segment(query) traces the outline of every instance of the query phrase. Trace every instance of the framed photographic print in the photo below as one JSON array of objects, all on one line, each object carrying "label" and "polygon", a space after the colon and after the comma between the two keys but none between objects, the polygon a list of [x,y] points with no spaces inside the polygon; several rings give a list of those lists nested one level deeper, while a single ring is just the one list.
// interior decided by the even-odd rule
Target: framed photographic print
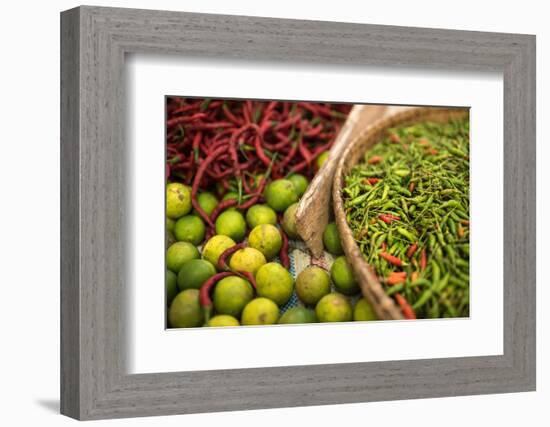
[{"label": "framed photographic print", "polygon": [[534,36],[82,6],[61,14],[61,161],[62,167],[61,412],[78,420],[206,412],[535,390],[535,40]]}]

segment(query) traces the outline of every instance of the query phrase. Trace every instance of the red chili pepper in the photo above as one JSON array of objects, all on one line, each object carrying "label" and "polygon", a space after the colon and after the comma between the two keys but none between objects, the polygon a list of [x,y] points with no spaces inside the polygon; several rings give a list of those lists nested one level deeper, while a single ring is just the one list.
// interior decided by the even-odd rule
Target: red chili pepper
[{"label": "red chili pepper", "polygon": [[213,307],[212,301],[210,296],[210,292],[218,282],[222,279],[226,277],[232,276],[236,276],[236,274],[232,272],[221,272],[212,276],[204,282],[200,289],[199,294],[199,302],[204,312],[206,323],[209,320],[212,313]]},{"label": "red chili pepper", "polygon": [[394,295],[396,300],[402,311],[404,318],[410,320],[416,319],[416,315],[414,311],[410,305],[407,301],[400,293],[397,293]]},{"label": "red chili pepper", "polygon": [[370,185],[374,185],[380,181],[380,179],[378,178],[367,178],[366,180]]},{"label": "red chili pepper", "polygon": [[368,163],[372,165],[377,164],[383,161],[383,158],[380,156],[371,156],[373,157],[369,158]]},{"label": "red chili pepper", "polygon": [[426,268],[427,264],[426,250],[422,248],[420,262],[420,266],[421,270],[424,270]]},{"label": "red chili pepper", "polygon": [[282,239],[282,244],[281,248],[279,252],[279,256],[281,263],[286,269],[290,269],[290,260],[289,256],[288,249],[289,244],[288,237],[285,232],[281,229],[279,229]]},{"label": "red chili pepper", "polygon": [[207,117],[206,114],[202,113],[197,113],[189,117],[187,116],[182,116],[176,117],[167,121],[167,125],[168,127],[177,125],[178,124],[183,123],[187,123]]},{"label": "red chili pepper", "polygon": [[257,284],[254,276],[251,272],[245,271],[236,271],[237,274],[246,280],[248,280],[254,289],[257,289]]},{"label": "red chili pepper", "polygon": [[271,159],[266,155],[261,144],[261,139],[259,135],[255,138],[254,142],[254,146],[256,150],[256,153],[258,157],[262,162],[265,166],[269,167],[271,163]]},{"label": "red chili pepper", "polygon": [[217,265],[219,270],[229,270],[229,266],[227,264],[227,259],[233,254],[237,251],[246,247],[245,243],[239,243],[230,247],[221,253],[218,259],[218,261]]},{"label": "red chili pepper", "polygon": [[384,259],[391,264],[399,267],[403,265],[402,261],[399,258],[392,255],[386,252],[380,252],[380,254],[379,255]]},{"label": "red chili pepper", "polygon": [[238,202],[236,199],[228,199],[220,202],[212,212],[210,216],[210,220],[212,224],[213,224],[221,212],[228,208],[236,206]]},{"label": "red chili pepper", "polygon": [[417,250],[418,246],[417,244],[411,244],[408,249],[406,254],[408,258],[411,258]]},{"label": "red chili pepper", "polygon": [[217,156],[221,154],[225,151],[225,147],[220,147],[209,156],[200,164],[196,174],[193,182],[191,199],[193,207],[205,222],[211,227],[213,227],[213,223],[211,222],[209,217],[199,204],[196,198],[202,177],[207,167],[215,160]]},{"label": "red chili pepper", "polygon": [[394,285],[399,283],[403,283],[406,281],[407,273],[405,272],[392,272],[388,277],[385,282],[389,285]]},{"label": "red chili pepper", "polygon": [[399,143],[401,140],[401,138],[397,134],[392,132],[392,133],[389,134],[389,138],[391,142],[395,143]]},{"label": "red chili pepper", "polygon": [[[312,165],[320,153],[330,149],[345,114],[350,111],[351,105],[334,105],[323,103],[304,103],[218,100],[169,97],[167,103],[166,137],[168,158],[166,171],[169,180],[182,180],[188,184],[194,183],[201,164],[208,160],[221,147],[225,147],[225,153],[218,154],[202,174],[199,186],[201,190],[209,189],[218,182],[225,189],[231,188],[235,179],[242,179],[242,172],[246,170],[252,175],[264,173],[267,167],[271,168],[273,178],[286,176],[290,172],[300,172],[311,178],[314,172]],[[256,196],[254,188],[247,181],[243,184],[245,196]],[[301,135],[304,139],[297,146],[293,145],[291,135]]]},{"label": "red chili pepper", "polygon": [[400,220],[400,217],[395,215],[389,214],[380,214],[379,217],[382,221],[389,224],[390,223],[394,221]]}]

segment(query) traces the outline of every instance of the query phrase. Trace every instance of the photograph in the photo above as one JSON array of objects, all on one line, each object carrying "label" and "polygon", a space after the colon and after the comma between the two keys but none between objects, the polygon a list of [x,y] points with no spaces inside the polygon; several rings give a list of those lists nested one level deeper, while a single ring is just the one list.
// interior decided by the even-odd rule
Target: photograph
[{"label": "photograph", "polygon": [[[470,314],[470,130],[468,107],[425,107],[275,100],[201,98],[170,95],[165,97],[166,197],[165,307],[167,328],[225,327],[412,319],[468,318]],[[384,316],[388,302],[394,307],[393,316]]]}]

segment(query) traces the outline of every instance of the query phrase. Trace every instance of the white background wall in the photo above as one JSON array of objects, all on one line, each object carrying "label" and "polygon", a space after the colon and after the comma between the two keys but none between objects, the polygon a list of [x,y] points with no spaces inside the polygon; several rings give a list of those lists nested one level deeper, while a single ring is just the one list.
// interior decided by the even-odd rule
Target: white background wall
[{"label": "white background wall", "polygon": [[[27,425],[62,426],[75,422],[58,415],[59,351],[59,25],[59,11],[76,6],[78,1],[47,1],[3,2],[0,23],[2,58],[0,73],[0,324],[1,330],[0,421],[7,426]],[[257,426],[312,424],[317,427],[344,424],[350,425],[465,426],[487,423],[503,426],[516,426],[528,423],[532,426],[548,425],[550,419],[547,408],[550,397],[550,374],[547,360],[550,341],[547,326],[550,317],[544,303],[550,294],[545,286],[544,264],[549,253],[542,243],[548,237],[548,227],[543,220],[549,216],[549,191],[544,184],[550,175],[547,167],[549,128],[542,120],[550,115],[548,80],[550,73],[550,30],[542,1],[486,2],[465,0],[461,2],[395,0],[391,2],[331,1],[292,1],[198,0],[118,1],[95,1],[99,5],[295,18],[537,34],[538,62],[538,225],[538,391],[534,393],[432,399],[330,406],[109,421],[109,425],[132,426],[158,425]]]}]

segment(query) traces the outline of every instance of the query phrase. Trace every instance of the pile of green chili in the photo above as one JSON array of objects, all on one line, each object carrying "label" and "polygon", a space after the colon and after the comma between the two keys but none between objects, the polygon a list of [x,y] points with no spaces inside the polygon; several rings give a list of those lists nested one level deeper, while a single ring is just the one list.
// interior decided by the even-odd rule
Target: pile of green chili
[{"label": "pile of green chili", "polygon": [[388,295],[392,295],[405,314],[410,313],[417,318],[469,317],[469,121],[467,117],[442,124],[429,122],[391,129],[387,136],[366,153],[365,160],[353,168],[346,177],[342,194],[348,223],[367,262],[373,267]]}]

